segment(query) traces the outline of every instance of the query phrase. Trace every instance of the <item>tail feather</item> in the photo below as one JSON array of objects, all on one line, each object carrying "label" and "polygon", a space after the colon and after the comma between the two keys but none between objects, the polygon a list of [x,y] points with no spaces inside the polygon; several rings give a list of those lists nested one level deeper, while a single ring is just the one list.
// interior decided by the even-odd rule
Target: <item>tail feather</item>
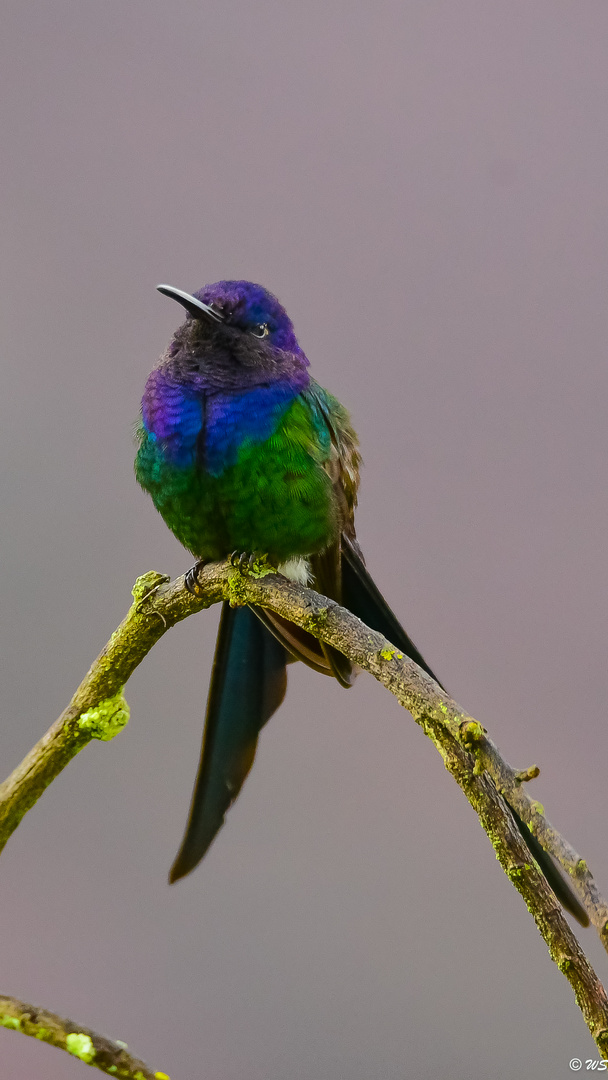
[{"label": "tail feather", "polygon": [[291,659],[301,661],[313,670],[332,677],[332,670],[318,639],[301,628],[269,609],[255,607],[254,610],[258,618],[272,635],[288,650]]},{"label": "tail feather", "polygon": [[187,825],[180,849],[170,872],[170,881],[174,882],[191,871],[203,857],[223,823],[226,812],[238,794],[253,762],[260,730],[282,701],[286,687],[286,651],[248,607],[233,608],[223,603],[212,673],[200,761]]},{"label": "tail feather", "polygon": [[[372,628],[385,635],[387,639],[429,674],[441,688],[445,689],[439,681],[401,625],[372,580],[356,547],[348,538],[342,537],[342,581],[344,605]],[[521,835],[532,856],[538,864],[547,882],[564,908],[583,926],[589,926],[588,915],[552,858],[508,803]]]},{"label": "tail feather", "polygon": [[[311,568],[313,575],[314,586],[319,593],[343,605],[342,550],[342,536],[339,541],[331,545],[323,552],[310,558]],[[359,669],[342,653],[336,648],[325,642],[318,642],[329,666],[330,673],[343,687],[348,689],[353,685]]]},{"label": "tail feather", "polygon": [[442,685],[392,611],[372,579],[355,545],[343,534],[342,541],[342,599],[343,605],[370,627],[380,633],[423,669],[443,689]]},{"label": "tail feather", "polygon": [[561,904],[583,927],[589,926],[589,916],[565,879],[550,855],[543,847],[527,826],[520,818],[511,805],[507,804],[512,813],[520,833],[547,882]]}]

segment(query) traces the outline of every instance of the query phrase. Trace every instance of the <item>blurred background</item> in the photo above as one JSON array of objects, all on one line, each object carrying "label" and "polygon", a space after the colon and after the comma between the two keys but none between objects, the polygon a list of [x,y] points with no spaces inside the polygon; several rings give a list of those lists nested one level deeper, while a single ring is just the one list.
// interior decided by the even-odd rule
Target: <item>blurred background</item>
[{"label": "blurred background", "polygon": [[[538,762],[542,774],[530,789],[608,890],[606,723],[608,616],[607,528],[608,10],[604,1],[450,0],[310,0],[304,5],[239,0],[5,1],[0,62],[2,130],[1,392],[2,548],[2,774],[6,776],[60,712],[129,604],[134,577],[150,568],[177,576],[191,563],[133,480],[133,428],[146,375],[182,316],[154,287],[161,280],[189,290],[224,277],[253,278],[275,291],[287,307],[316,377],[350,407],[366,458],[357,527],[371,572],[427,658],[457,699],[482,722],[517,769]],[[426,1080],[448,1074],[455,1080],[568,1077],[570,1057],[598,1057],[568,985],[552,963],[520,897],[506,880],[470,807],[409,715],[367,675],[349,692],[299,666],[290,670],[287,701],[262,735],[256,766],[205,862],[191,877],[170,888],[166,876],[182,833],[195,772],[218,609],[172,629],[137,671],[127,689],[132,722],[113,743],[90,745],[55,782],[13,836],[1,859],[2,989],[120,1039],[173,1080]],[[12,1080],[77,1080],[86,1066],[36,1041],[0,1029],[0,1073]],[[606,980],[608,959],[589,930],[581,940]]]}]

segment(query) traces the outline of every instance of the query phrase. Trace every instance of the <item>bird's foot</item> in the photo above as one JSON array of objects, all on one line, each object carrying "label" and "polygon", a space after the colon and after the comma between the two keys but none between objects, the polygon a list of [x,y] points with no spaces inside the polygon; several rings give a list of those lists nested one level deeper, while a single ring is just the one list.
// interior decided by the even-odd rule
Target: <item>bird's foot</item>
[{"label": "bird's foot", "polygon": [[201,596],[201,588],[198,576],[199,572],[203,569],[206,564],[205,560],[199,560],[187,571],[184,577],[184,584],[186,589],[193,595],[197,597]]},{"label": "bird's foot", "polygon": [[264,572],[268,567],[268,558],[267,554],[256,552],[240,552],[236,549],[230,556],[231,565],[235,568],[238,568],[239,572],[244,576],[250,573],[255,575]]}]

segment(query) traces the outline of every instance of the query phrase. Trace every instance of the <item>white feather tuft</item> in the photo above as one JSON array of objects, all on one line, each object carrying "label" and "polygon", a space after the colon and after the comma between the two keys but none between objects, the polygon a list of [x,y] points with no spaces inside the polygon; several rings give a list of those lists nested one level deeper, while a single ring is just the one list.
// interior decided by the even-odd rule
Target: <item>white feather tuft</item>
[{"label": "white feather tuft", "polygon": [[291,580],[299,584],[306,586],[310,584],[312,577],[309,560],[303,557],[294,557],[277,567],[280,573]]}]

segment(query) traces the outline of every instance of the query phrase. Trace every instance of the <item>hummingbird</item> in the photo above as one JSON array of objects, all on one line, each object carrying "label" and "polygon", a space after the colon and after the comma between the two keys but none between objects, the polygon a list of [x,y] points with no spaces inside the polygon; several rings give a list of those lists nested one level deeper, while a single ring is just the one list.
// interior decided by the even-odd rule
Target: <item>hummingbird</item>
[{"label": "hummingbird", "polygon": [[[263,286],[244,280],[221,280],[191,294],[166,284],[156,288],[183,307],[187,315],[148,377],[142,397],[135,476],[175,536],[198,561],[186,576],[187,586],[195,591],[197,569],[204,563],[232,557],[242,569],[261,557],[290,579],[309,586],[347,608],[438,681],[371,578],[356,537],[354,520],[361,462],[358,440],[346,408],[310,376],[308,359],[299,344],[291,320],[277,298]],[[200,861],[215,838],[252,765],[260,731],[285,698],[287,664],[298,661],[350,688],[358,671],[345,655],[270,610],[252,606],[232,607],[223,602],[207,703],[200,760],[184,836],[169,875],[172,883],[189,873]],[[550,857],[513,810],[517,824],[527,844],[563,905],[585,925],[588,917]]]}]

